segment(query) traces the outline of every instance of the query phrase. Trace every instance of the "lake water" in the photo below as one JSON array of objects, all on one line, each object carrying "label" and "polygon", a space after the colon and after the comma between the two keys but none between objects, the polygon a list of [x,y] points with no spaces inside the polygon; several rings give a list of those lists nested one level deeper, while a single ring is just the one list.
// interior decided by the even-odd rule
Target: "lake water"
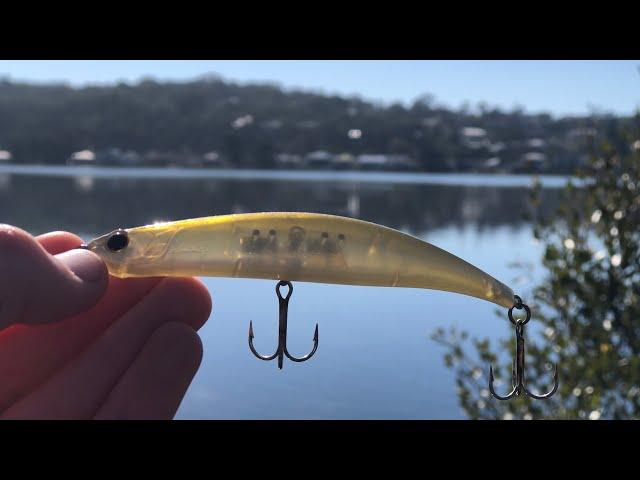
[{"label": "lake water", "polygon": [[[296,283],[289,310],[289,349],[293,355],[303,355],[311,348],[314,324],[319,322],[320,342],[316,355],[306,363],[286,362],[282,371],[274,362],[261,362],[250,353],[247,343],[248,322],[253,319],[256,349],[271,354],[277,343],[277,302],[273,281],[215,278],[205,278],[214,300],[214,313],[200,332],[204,346],[204,359],[176,417],[190,419],[444,419],[465,418],[458,404],[453,373],[443,365],[443,350],[428,337],[437,328],[455,325],[496,340],[513,334],[508,322],[492,304],[470,297],[435,291]],[[17,166],[0,166],[0,220],[37,234],[53,230],[69,230],[89,239],[119,227],[129,227],[154,222],[220,214],[261,211],[306,211],[343,215],[375,222],[413,234],[467,260],[511,286],[524,298],[543,274],[539,264],[543,248],[534,241],[530,225],[521,216],[528,208],[530,176],[399,174],[343,172],[279,172],[160,169],[126,169]],[[559,177],[543,177],[543,209],[551,211],[566,180]]]}]

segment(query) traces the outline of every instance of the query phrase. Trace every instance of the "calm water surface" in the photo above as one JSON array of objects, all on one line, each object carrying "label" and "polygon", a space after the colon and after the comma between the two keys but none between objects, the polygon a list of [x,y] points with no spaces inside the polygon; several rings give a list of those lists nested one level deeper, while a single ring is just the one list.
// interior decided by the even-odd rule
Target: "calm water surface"
[{"label": "calm water surface", "polygon": [[[453,372],[443,366],[443,350],[428,337],[438,327],[461,326],[473,334],[496,339],[513,335],[503,315],[496,315],[497,307],[478,299],[437,291],[296,283],[289,310],[289,348],[293,355],[303,355],[311,348],[314,324],[319,322],[320,342],[317,354],[307,363],[285,362],[284,370],[278,370],[275,362],[261,362],[250,354],[247,344],[248,322],[254,320],[256,349],[267,355],[275,349],[277,338],[277,302],[273,281],[216,278],[204,280],[213,297],[214,313],[200,332],[205,347],[202,365],[178,412],[178,418],[251,419],[423,419],[464,418],[456,397]],[[542,252],[522,214],[527,211],[531,177],[458,175],[370,174],[319,172],[251,172],[175,170],[72,169],[65,167],[4,167],[0,167],[0,222],[16,225],[34,234],[61,229],[72,231],[87,239],[120,227],[127,227],[159,221],[238,212],[269,211],[311,211],[349,216],[379,223],[408,232],[460,256],[508,284],[524,297],[543,274],[539,265]],[[543,178],[543,209],[552,210],[565,178]]]}]

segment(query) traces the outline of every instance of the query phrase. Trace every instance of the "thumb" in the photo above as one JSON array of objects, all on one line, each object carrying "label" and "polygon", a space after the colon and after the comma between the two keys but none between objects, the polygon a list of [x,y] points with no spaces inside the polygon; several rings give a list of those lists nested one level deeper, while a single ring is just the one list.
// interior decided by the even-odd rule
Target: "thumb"
[{"label": "thumb", "polygon": [[0,329],[16,323],[32,324],[54,322],[83,311],[94,305],[105,293],[108,282],[108,273],[105,265],[99,257],[86,250],[72,250],[53,256],[47,253],[35,238],[19,228],[0,224]]}]

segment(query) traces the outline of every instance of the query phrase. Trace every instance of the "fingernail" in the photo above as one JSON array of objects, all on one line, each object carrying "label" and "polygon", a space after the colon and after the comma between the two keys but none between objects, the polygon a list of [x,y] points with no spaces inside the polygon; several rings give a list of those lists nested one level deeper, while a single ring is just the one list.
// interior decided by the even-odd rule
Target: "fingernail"
[{"label": "fingernail", "polygon": [[105,274],[106,268],[102,260],[96,255],[88,250],[78,249],[74,249],[55,256],[60,260],[77,276],[84,281],[89,282],[95,282],[103,278]]}]

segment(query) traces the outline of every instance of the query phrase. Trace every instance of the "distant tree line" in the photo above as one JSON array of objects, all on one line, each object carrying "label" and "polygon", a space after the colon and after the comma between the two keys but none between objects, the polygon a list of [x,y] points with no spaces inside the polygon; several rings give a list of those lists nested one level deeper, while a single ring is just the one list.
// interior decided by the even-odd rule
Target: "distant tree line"
[{"label": "distant tree line", "polygon": [[[554,118],[547,114],[528,114],[517,108],[509,112],[481,105],[473,111],[465,107],[457,111],[439,106],[427,95],[408,106],[397,104],[386,106],[360,99],[284,90],[275,85],[240,85],[224,81],[216,77],[207,77],[184,83],[168,83],[146,80],[133,84],[76,88],[64,85],[32,85],[0,80],[0,148],[11,152],[16,163],[63,164],[72,152],[85,149],[98,150],[117,148],[135,151],[143,155],[153,152],[172,152],[186,157],[216,151],[236,168],[272,168],[277,154],[303,155],[318,150],[356,155],[367,153],[408,155],[417,161],[419,169],[429,171],[454,171],[498,155],[507,164],[516,162],[526,149],[526,140],[537,138],[545,141],[544,151],[552,171],[571,171],[580,161],[584,138],[572,136],[572,132],[593,131],[605,136],[619,148],[628,148],[614,134],[627,119],[606,115],[588,117]],[[499,154],[487,147],[469,149],[459,133],[466,127],[484,128],[493,145],[504,144]],[[357,129],[361,134],[357,139],[347,133]]]}]

